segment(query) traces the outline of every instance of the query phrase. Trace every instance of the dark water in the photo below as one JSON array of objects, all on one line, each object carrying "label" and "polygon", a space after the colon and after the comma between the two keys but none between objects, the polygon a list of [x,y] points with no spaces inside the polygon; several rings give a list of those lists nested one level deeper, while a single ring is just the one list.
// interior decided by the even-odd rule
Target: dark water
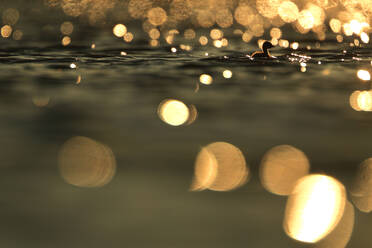
[{"label": "dark water", "polygon": [[[357,112],[349,106],[349,97],[353,91],[370,89],[370,83],[362,83],[356,76],[357,69],[371,68],[372,53],[369,48],[346,48],[342,45],[324,44],[319,48],[291,50],[276,48],[272,53],[279,58],[268,61],[253,61],[246,57],[242,47],[236,46],[229,50],[208,50],[209,56],[203,54],[208,51],[196,47],[195,51],[171,53],[169,47],[150,49],[146,47],[111,47],[98,44],[94,51],[89,45],[67,48],[44,46],[5,47],[0,50],[0,156],[1,160],[0,186],[1,190],[0,219],[1,246],[10,248],[29,247],[178,247],[303,247],[285,235],[282,224],[286,198],[273,195],[263,189],[258,180],[258,166],[263,154],[274,145],[289,144],[297,147],[306,153],[311,161],[312,171],[333,175],[348,187],[358,164],[372,155],[372,115],[367,112]],[[104,143],[113,150],[118,164],[117,172],[111,183],[100,189],[82,189],[65,183],[58,172],[57,155],[62,144],[73,136],[85,136]],[[226,141],[242,149],[251,170],[251,180],[241,188],[226,193],[207,191],[195,193],[189,191],[195,158],[201,147],[215,141]],[[197,120],[190,126],[172,127],[162,122],[157,115],[158,105],[165,99],[177,99],[196,106],[199,114]],[[372,243],[370,236],[372,216],[357,211],[354,232],[348,247],[370,247]],[[202,73],[210,74],[215,81],[210,85],[197,84]],[[39,98],[50,100],[46,107],[38,107],[33,102]],[[227,69],[234,73],[231,79],[223,79],[222,72]],[[300,62],[306,62],[306,72],[300,72]],[[69,68],[72,63],[76,64],[76,69]],[[121,56],[120,51],[125,51],[127,55]],[[82,81],[77,84],[79,75]]]}]

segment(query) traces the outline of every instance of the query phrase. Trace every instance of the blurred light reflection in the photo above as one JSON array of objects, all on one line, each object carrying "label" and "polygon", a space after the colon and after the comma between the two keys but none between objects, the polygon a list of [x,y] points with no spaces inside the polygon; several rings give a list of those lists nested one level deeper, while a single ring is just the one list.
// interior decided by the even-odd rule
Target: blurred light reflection
[{"label": "blurred light reflection", "polygon": [[297,180],[303,177],[309,173],[310,168],[310,164],[308,159],[306,155],[300,150],[292,146],[286,145],[281,145],[272,148],[268,151],[267,151],[262,160],[260,166],[260,178],[261,182],[265,189],[274,194],[281,195],[289,195],[292,191],[295,184]]},{"label": "blurred light reflection", "polygon": [[116,163],[114,155],[110,148],[98,142],[86,137],[77,136],[77,137],[72,138],[65,142],[59,152],[58,161],[61,175],[66,182],[73,185],[81,187],[100,187],[105,185],[111,181],[116,171]]},{"label": "blurred light reflection", "polygon": [[193,183],[190,190],[201,190],[208,189],[216,191],[229,191],[241,186],[247,182],[249,178],[249,169],[246,164],[244,156],[238,148],[226,142],[216,142],[208,145],[201,150],[198,155],[195,164],[195,174]]},{"label": "blurred light reflection", "polygon": [[297,182],[292,193],[289,197],[286,206],[284,221],[283,226],[285,231],[290,238],[304,242],[313,243],[317,242],[329,234],[337,225],[343,215],[346,202],[346,195],[344,186],[334,178],[323,175],[308,175],[297,181]]}]

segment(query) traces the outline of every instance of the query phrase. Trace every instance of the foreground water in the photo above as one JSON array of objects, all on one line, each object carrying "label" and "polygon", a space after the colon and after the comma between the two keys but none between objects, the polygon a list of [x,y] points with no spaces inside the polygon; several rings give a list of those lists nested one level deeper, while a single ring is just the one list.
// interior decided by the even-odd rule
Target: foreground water
[{"label": "foreground water", "polygon": [[[179,50],[173,54],[170,47],[155,48],[98,46],[94,50],[87,46],[63,48],[26,46],[0,49],[0,103],[1,211],[1,245],[8,247],[217,247],[303,247],[285,235],[282,226],[286,198],[272,195],[261,186],[258,177],[258,167],[263,154],[271,147],[282,144],[293,145],[306,153],[311,161],[311,171],[333,175],[348,187],[358,164],[371,156],[372,116],[370,112],[356,111],[349,104],[350,95],[356,90],[369,90],[371,85],[358,79],[356,75],[358,70],[371,68],[372,53],[369,48],[353,48],[331,43],[307,50],[303,45],[297,51],[277,48],[272,53],[279,58],[268,61],[253,61],[246,57],[243,47],[236,46],[231,50],[196,49],[189,52]],[[106,186],[96,189],[79,188],[66,183],[62,178],[58,169],[58,152],[65,141],[76,136],[85,136],[103,143],[112,149],[118,165],[114,179]],[[251,170],[251,180],[239,189],[229,192],[189,192],[196,156],[201,147],[216,141],[228,142],[240,148]],[[158,106],[164,99],[176,99],[195,106],[198,113],[196,121],[190,125],[175,127],[166,124],[158,116]],[[369,235],[372,217],[356,210],[356,219],[353,235],[348,247],[369,247],[372,242]],[[209,85],[198,83],[201,73],[213,76],[213,83]],[[222,77],[225,70],[232,71],[232,78]]]}]

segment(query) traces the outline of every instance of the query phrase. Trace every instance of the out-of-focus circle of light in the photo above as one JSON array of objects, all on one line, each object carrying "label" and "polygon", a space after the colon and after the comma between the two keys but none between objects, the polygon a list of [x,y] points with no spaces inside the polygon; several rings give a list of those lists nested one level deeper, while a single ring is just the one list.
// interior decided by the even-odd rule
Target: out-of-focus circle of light
[{"label": "out-of-focus circle of light", "polygon": [[299,16],[299,10],[296,4],[291,1],[285,1],[281,3],[278,10],[279,15],[284,22],[289,23],[296,21]]},{"label": "out-of-focus circle of light", "polygon": [[349,101],[350,105],[353,109],[357,111],[361,111],[361,110],[358,104],[358,97],[361,92],[362,91],[354,91],[350,96]]},{"label": "out-of-focus circle of light", "polygon": [[127,33],[127,29],[125,25],[121,24],[118,24],[114,26],[113,31],[114,35],[120,38],[121,37],[122,37]]},{"label": "out-of-focus circle of light", "polygon": [[134,37],[133,33],[129,32],[127,32],[123,37],[124,41],[129,43],[130,42],[132,41]]},{"label": "out-of-focus circle of light", "polygon": [[188,109],[187,105],[182,102],[178,100],[168,99],[170,100],[165,100],[159,104],[158,113],[160,119],[164,121],[166,123],[173,126],[179,126],[184,124],[188,121],[190,114],[189,107]]},{"label": "out-of-focus circle of light", "polygon": [[249,26],[254,20],[254,14],[255,14],[252,8],[246,5],[240,5],[242,6],[238,6],[235,10],[234,17],[236,21],[240,24],[244,26]]},{"label": "out-of-focus circle of light", "polygon": [[200,26],[204,28],[208,28],[214,25],[216,20],[215,19],[215,15],[211,12],[207,10],[199,10],[197,16],[197,20]]},{"label": "out-of-focus circle of light", "polygon": [[1,31],[1,36],[4,38],[9,38],[11,36],[12,32],[12,27],[9,25],[5,25],[1,28],[0,33]]},{"label": "out-of-focus circle of light", "polygon": [[358,70],[357,74],[358,78],[364,81],[369,81],[371,78],[369,71],[361,69],[359,70]]},{"label": "out-of-focus circle of light", "polygon": [[71,42],[71,38],[69,36],[65,36],[64,38],[63,36],[62,43],[63,46],[68,46]]},{"label": "out-of-focus circle of light", "polygon": [[210,144],[202,149],[200,153],[198,154],[195,166],[195,175],[192,190],[200,190],[208,188],[208,189],[216,191],[229,191],[241,186],[248,181],[249,175],[249,169],[246,164],[244,156],[238,148],[231,144],[224,142],[216,142]]},{"label": "out-of-focus circle of light", "polygon": [[65,22],[61,24],[60,29],[61,33],[64,35],[71,35],[73,32],[74,27],[72,23],[70,22]]},{"label": "out-of-focus circle of light", "polygon": [[307,10],[302,10],[299,15],[298,22],[301,27],[305,29],[310,29],[314,26],[315,20],[315,19],[311,11]]},{"label": "out-of-focus circle of light", "polygon": [[364,91],[360,92],[357,98],[357,103],[359,108],[363,111],[371,111],[372,109],[372,92],[370,91]]},{"label": "out-of-focus circle of light", "polygon": [[313,243],[317,242],[329,234],[336,227],[343,215],[346,202],[346,194],[344,186],[340,182],[333,178],[325,175],[308,175],[297,181],[293,191],[287,201],[283,226],[285,231],[288,236],[296,240],[309,243]]},{"label": "out-of-focus circle of light", "polygon": [[256,0],[256,7],[258,12],[263,16],[271,19],[277,16],[278,14],[278,10],[281,3],[281,1],[279,0]]},{"label": "out-of-focus circle of light", "polygon": [[213,80],[212,76],[211,76],[207,74],[202,74],[199,79],[200,83],[207,85],[208,85],[212,84]]},{"label": "out-of-focus circle of light", "polygon": [[205,36],[201,36],[199,39],[199,43],[203,46],[207,45],[208,43],[208,38]]},{"label": "out-of-focus circle of light", "polygon": [[167,15],[166,11],[163,8],[159,7],[155,7],[157,8],[153,8],[148,11],[147,16],[150,23],[155,26],[159,26],[163,24],[167,21]]},{"label": "out-of-focus circle of light", "polygon": [[300,150],[292,146],[288,145],[280,145],[270,149],[270,150],[266,152],[261,162],[260,167],[260,178],[261,182],[265,189],[274,194],[281,195],[289,195],[292,191],[294,187],[297,180],[303,177],[309,173],[310,168],[310,164],[308,159],[306,155]]},{"label": "out-of-focus circle of light", "polygon": [[210,36],[213,40],[217,40],[222,38],[224,34],[223,33],[220,29],[212,29],[210,32]]},{"label": "out-of-focus circle of light", "polygon": [[345,248],[349,241],[350,241],[354,226],[355,218],[355,211],[353,205],[348,201],[346,201],[345,209],[343,215],[341,219],[333,231],[327,235],[324,239],[320,240],[315,246],[315,248]]},{"label": "out-of-focus circle of light", "polygon": [[232,77],[233,74],[231,70],[224,70],[223,73],[223,77],[227,79],[233,78]]},{"label": "out-of-focus circle of light", "polygon": [[231,11],[228,9],[221,9],[216,12],[216,21],[217,25],[221,27],[222,28],[226,28],[230,27],[233,23],[233,17]]},{"label": "out-of-focus circle of light", "polygon": [[195,163],[194,174],[195,174],[192,185],[191,185],[190,189],[193,191],[197,191],[204,190],[210,187],[214,181],[217,175],[217,161],[213,153],[211,152],[206,148],[202,148],[202,149],[197,156]]},{"label": "out-of-focus circle of light", "polygon": [[86,137],[79,136],[70,139],[64,143],[59,152],[58,161],[61,175],[66,182],[73,185],[81,187],[100,187],[105,185],[110,182],[115,174],[116,168],[116,160],[110,148],[98,142]]},{"label": "out-of-focus circle of light", "polygon": [[329,25],[334,33],[339,33],[341,32],[342,24],[340,20],[333,18],[332,18],[329,23]]}]

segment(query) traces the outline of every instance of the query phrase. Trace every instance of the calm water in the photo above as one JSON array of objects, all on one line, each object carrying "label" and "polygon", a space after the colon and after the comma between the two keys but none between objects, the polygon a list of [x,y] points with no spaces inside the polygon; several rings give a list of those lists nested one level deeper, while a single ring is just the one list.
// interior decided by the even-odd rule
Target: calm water
[{"label": "calm water", "polygon": [[[372,155],[372,115],[367,112],[357,112],[350,107],[349,98],[353,91],[370,89],[370,83],[363,83],[355,76],[358,69],[371,68],[372,53],[369,48],[354,49],[333,43],[322,44],[320,48],[304,49],[303,42],[297,51],[275,48],[272,52],[278,59],[270,61],[251,61],[244,51],[254,51],[254,46],[233,45],[230,50],[196,49],[190,52],[170,53],[170,47],[151,49],[140,47],[123,47],[97,42],[97,48],[93,51],[89,45],[68,48],[27,45],[15,48],[4,46],[0,51],[0,138],[1,238],[0,244],[5,247],[62,247],[178,247],[303,247],[285,235],[282,224],[286,198],[273,195],[263,189],[258,179],[258,167],[263,154],[274,145],[290,144],[304,151],[311,161],[312,171],[333,175],[348,187],[358,164]],[[62,144],[73,136],[85,136],[106,144],[113,150],[118,164],[117,172],[111,183],[100,189],[82,189],[65,183],[58,172],[57,155]],[[226,141],[242,149],[251,170],[251,181],[235,191],[222,193],[209,191],[195,193],[189,191],[196,156],[201,147],[216,141]],[[170,127],[159,119],[157,109],[162,100],[171,98],[177,99],[196,106],[199,116],[191,126]],[[354,232],[348,247],[370,247],[372,240],[370,236],[372,216],[357,211]],[[214,80],[211,85],[197,84],[202,73],[210,74]],[[221,73],[227,69],[233,72],[232,79],[225,79]],[[46,107],[39,107],[34,104],[39,101],[49,102]],[[301,72],[300,62],[306,62],[306,72]],[[73,62],[77,69],[69,68]],[[127,55],[121,56],[120,51],[125,51]]]}]

